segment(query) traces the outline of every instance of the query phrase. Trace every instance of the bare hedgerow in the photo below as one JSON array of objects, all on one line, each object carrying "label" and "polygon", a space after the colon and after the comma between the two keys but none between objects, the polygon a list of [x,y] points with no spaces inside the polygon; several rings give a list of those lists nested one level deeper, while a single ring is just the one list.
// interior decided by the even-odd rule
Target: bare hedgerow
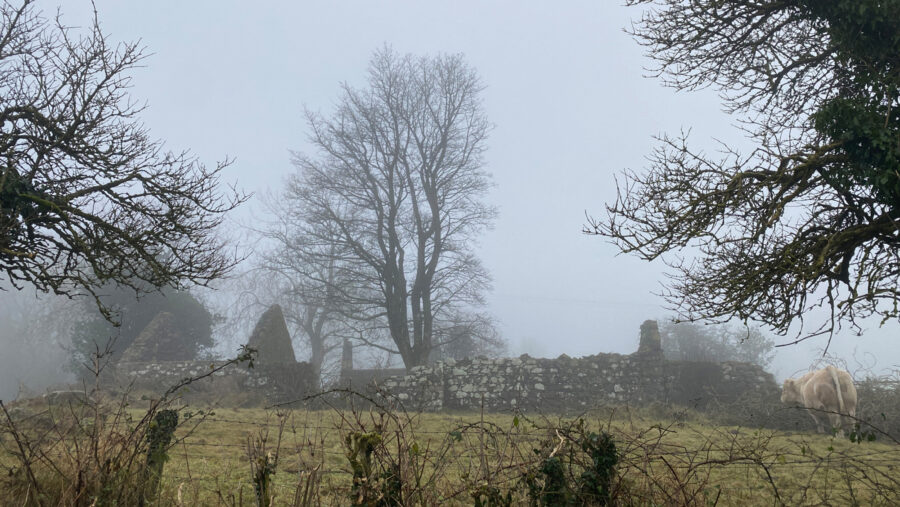
[{"label": "bare hedgerow", "polygon": [[[100,379],[109,349],[96,352],[93,359],[94,386],[58,399],[48,397],[30,409],[8,408],[0,401],[3,419],[0,425],[0,444],[12,461],[0,482],[0,500],[17,499],[22,506],[141,505],[159,500],[163,467],[170,449],[190,436],[210,411],[191,411],[176,405],[177,393],[187,386],[240,362],[251,361],[255,351],[246,348],[236,358],[209,369],[206,373],[181,380],[148,404],[148,408],[134,416],[128,392],[112,398],[100,388]],[[183,428],[181,435],[174,439],[173,434],[179,423]]]},{"label": "bare hedgerow", "polygon": [[900,371],[891,375],[878,377],[868,377],[856,382],[857,396],[858,394],[857,418],[867,425],[878,428],[895,440],[900,440]]},{"label": "bare hedgerow", "polygon": [[[900,450],[880,443],[886,436],[849,440],[811,434],[718,424],[706,414],[658,406],[654,408],[602,407],[573,418],[521,414],[479,414],[437,415],[406,411],[401,401],[385,393],[356,394],[344,391],[316,397],[324,405],[334,402],[331,394],[350,396],[342,407],[326,410],[271,408],[260,420],[260,410],[237,409],[205,418],[202,423],[217,425],[207,433],[181,434],[169,454],[178,460],[167,465],[160,484],[159,501],[175,505],[214,503],[233,507],[267,502],[271,505],[599,505],[822,504],[896,504],[900,499],[900,484],[891,471],[900,458]],[[28,493],[27,469],[20,468],[18,494]],[[40,487],[48,489],[47,470],[34,466]],[[125,492],[119,497],[131,500],[136,483],[117,483]],[[47,431],[36,419],[27,432]],[[146,454],[138,454],[134,464],[146,463]],[[15,445],[13,436],[6,435],[6,446]],[[5,489],[0,499],[12,498]]]}]

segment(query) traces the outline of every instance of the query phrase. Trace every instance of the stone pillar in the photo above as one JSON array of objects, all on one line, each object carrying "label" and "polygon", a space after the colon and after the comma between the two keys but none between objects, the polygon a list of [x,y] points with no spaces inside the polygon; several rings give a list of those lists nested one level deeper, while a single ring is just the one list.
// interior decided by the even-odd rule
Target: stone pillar
[{"label": "stone pillar", "polygon": [[640,354],[662,354],[661,339],[658,327],[657,321],[653,320],[647,320],[640,326],[640,338],[638,352]]},{"label": "stone pillar", "polygon": [[257,360],[259,364],[296,363],[292,342],[280,305],[274,304],[259,319],[248,341],[248,346],[258,351]]},{"label": "stone pillar", "polygon": [[351,343],[349,339],[344,339],[343,344],[341,364],[341,368],[342,376],[344,371],[349,372],[353,370],[353,348]]}]

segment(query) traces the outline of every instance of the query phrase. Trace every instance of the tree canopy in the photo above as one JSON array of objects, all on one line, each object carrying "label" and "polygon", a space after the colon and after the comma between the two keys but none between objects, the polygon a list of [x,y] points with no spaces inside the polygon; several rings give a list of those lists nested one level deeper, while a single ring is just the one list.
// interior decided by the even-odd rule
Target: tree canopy
[{"label": "tree canopy", "polygon": [[172,314],[174,322],[185,340],[175,349],[166,352],[182,360],[195,359],[204,350],[213,346],[212,330],[214,318],[205,305],[189,292],[168,288],[147,293],[137,297],[131,288],[110,286],[103,288],[100,303],[112,313],[112,323],[89,299],[78,303],[82,314],[71,327],[71,338],[74,364],[77,371],[98,350],[103,353],[110,344],[110,359],[117,360],[156,316],[164,311]]},{"label": "tree canopy", "polygon": [[[497,212],[482,200],[491,182],[481,166],[489,125],[480,100],[482,85],[475,71],[458,55],[425,56],[399,55],[387,48],[376,52],[370,62],[368,87],[357,89],[345,84],[332,116],[308,113],[310,141],[317,154],[295,154],[296,174],[289,179],[281,197],[287,229],[278,233],[281,242],[298,256],[299,273],[311,278],[321,301],[328,293],[329,307],[354,324],[359,340],[400,354],[408,368],[426,363],[438,341],[441,327],[483,302],[482,297],[490,278],[473,251],[473,241],[492,221]],[[389,336],[387,345],[379,338]]]},{"label": "tree canopy", "polygon": [[648,259],[664,258],[672,272],[665,296],[684,319],[757,320],[783,333],[802,321],[809,310],[822,306],[830,311],[830,318],[801,330],[804,337],[836,330],[843,323],[857,324],[859,318],[874,315],[896,320],[900,293],[900,81],[900,2],[873,0],[631,0],[646,10],[632,32],[657,64],[652,71],[667,85],[686,91],[713,85],[756,148],[748,154],[724,145],[722,156],[711,156],[691,147],[685,136],[662,136],[645,172],[626,171],[618,184],[618,197],[603,219],[592,219],[585,231],[611,237],[623,251]]},{"label": "tree canopy", "polygon": [[686,322],[677,323],[669,321],[660,326],[661,345],[666,358],[672,360],[717,362],[736,361],[756,364],[764,368],[768,368],[774,358],[774,341],[767,337],[757,328],[744,328],[740,326],[718,325],[704,325]]},{"label": "tree canopy", "polygon": [[74,30],[63,25],[60,17],[48,22],[28,0],[16,6],[4,1],[0,6],[0,228],[0,270],[16,288],[32,283],[38,290],[60,294],[95,293],[95,289],[113,282],[137,290],[153,290],[164,285],[179,286],[186,282],[204,284],[228,271],[236,260],[222,253],[222,242],[214,234],[225,213],[245,198],[233,192],[219,192],[218,179],[225,162],[210,170],[187,152],[174,153],[152,138],[137,117],[143,108],[129,96],[130,70],[142,63],[142,48],[132,43],[111,46],[95,18],[88,30]]}]

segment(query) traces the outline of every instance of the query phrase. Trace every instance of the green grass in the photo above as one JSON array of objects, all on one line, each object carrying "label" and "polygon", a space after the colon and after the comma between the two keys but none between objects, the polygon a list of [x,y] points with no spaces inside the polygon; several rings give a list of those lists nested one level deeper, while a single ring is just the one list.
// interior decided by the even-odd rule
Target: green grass
[{"label": "green grass", "polygon": [[[384,414],[377,411],[217,409],[203,418],[192,418],[180,426],[163,473],[161,497],[164,505],[256,505],[248,449],[251,441],[278,459],[273,478],[276,505],[291,505],[299,484],[310,482],[308,472],[315,469],[316,505],[348,505],[352,479],[345,442],[347,434],[379,432],[385,440],[375,455],[379,463],[393,463],[400,469],[407,488],[404,494],[411,502],[473,505],[469,492],[483,485],[511,492],[515,503],[527,502],[523,478],[551,454],[576,461],[581,450],[570,432],[574,419],[521,414]],[[900,445],[877,441],[858,444],[831,436],[717,425],[699,414],[621,408],[595,410],[582,416],[586,431],[602,431],[612,435],[621,455],[612,491],[621,504],[649,505],[715,504],[721,505],[836,504],[890,505],[900,503],[900,483],[894,479],[900,466]],[[14,463],[7,451],[0,461],[8,466]],[[12,450],[9,436],[2,437],[3,447]],[[571,471],[576,477],[583,466],[575,462]],[[140,417],[140,409],[129,408],[134,420]],[[9,498],[0,498],[0,504],[17,505]]]},{"label": "green grass", "polygon": [[[597,412],[584,416],[589,427],[612,434],[622,455],[618,473],[623,495],[635,498],[640,505],[646,500],[666,504],[717,502],[721,505],[757,505],[818,503],[892,503],[900,499],[900,490],[891,478],[900,464],[900,446],[878,442],[858,444],[828,436],[714,425],[698,416],[687,422],[621,410]],[[493,481],[499,488],[522,489],[516,480],[537,458],[532,450],[560,440],[547,428],[566,425],[571,419],[519,418],[518,426],[513,424],[513,415],[488,415],[472,414],[422,414],[412,416],[401,437],[409,448],[414,442],[422,454],[439,452],[444,444],[448,446],[436,486],[445,500],[470,503],[467,490],[483,481]],[[246,448],[248,437],[268,433],[268,446],[274,448],[279,426],[279,416],[262,410],[218,410],[171,451],[165,479],[167,490],[191,491],[191,500],[213,504],[221,497],[246,499],[253,491]],[[349,432],[374,428],[379,417],[368,412],[358,419],[353,413],[329,411],[294,411],[286,413],[275,480],[277,499],[293,498],[299,471],[318,465],[323,473],[322,498],[337,504],[345,503],[350,485],[350,473],[342,437]],[[398,429],[395,423],[384,428],[388,434]],[[424,468],[432,470],[439,465],[426,461]],[[460,436],[454,432],[463,427],[471,428]]]}]

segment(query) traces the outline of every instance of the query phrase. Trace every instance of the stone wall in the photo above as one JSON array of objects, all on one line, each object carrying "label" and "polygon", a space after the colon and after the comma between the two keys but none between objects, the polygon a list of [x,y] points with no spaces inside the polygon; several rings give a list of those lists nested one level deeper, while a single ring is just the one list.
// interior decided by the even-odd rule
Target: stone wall
[{"label": "stone wall", "polygon": [[[191,383],[181,394],[190,399],[208,401],[219,401],[224,398],[230,403],[247,404],[268,404],[299,400],[320,390],[317,374],[309,363],[296,361],[281,307],[273,304],[259,319],[248,341],[248,347],[255,350],[254,369],[243,363],[229,366],[200,381]],[[175,327],[172,315],[164,312],[159,314],[126,351],[109,374],[115,388],[152,392],[160,395],[186,378],[197,378],[224,362],[222,361],[172,360],[170,351],[178,349],[180,331]]]},{"label": "stone wall", "polygon": [[[219,396],[239,394],[245,397],[255,397],[268,404],[298,400],[317,391],[318,383],[310,364],[306,362],[295,363],[257,364],[252,369],[242,365],[231,365],[198,382],[192,383],[187,390],[191,395],[213,401]],[[153,363],[139,362],[120,362],[116,364],[113,373],[115,382],[120,388],[128,386],[138,391],[147,390],[160,394],[185,378],[200,376],[223,362],[219,361],[162,361]]]},{"label": "stone wall", "polygon": [[639,405],[653,402],[670,403],[701,409],[713,404],[728,404],[748,395],[777,398],[779,390],[772,375],[755,365],[743,363],[712,363],[667,361],[659,354],[636,353],[631,355],[601,354],[579,358],[538,359],[529,357],[494,359],[471,359],[438,363],[431,366],[412,368],[406,376],[386,379],[381,385],[403,402],[409,410],[479,410],[483,404],[485,409],[493,411],[516,409],[537,410],[548,413],[574,412],[610,403]]},{"label": "stone wall", "polygon": [[[538,359],[524,355],[518,358],[452,360],[414,368],[403,374],[403,370],[354,370],[350,343],[345,343],[339,386],[362,390],[376,385],[394,394],[408,410],[485,410],[498,411],[515,409],[536,410],[547,413],[572,413],[606,404],[626,404],[639,405],[657,402],[699,409],[732,404],[747,398],[777,402],[780,391],[772,375],[755,365],[735,362],[719,363],[668,361],[663,357],[656,322],[648,321],[642,325],[639,351],[631,355],[601,354],[579,358]],[[260,400],[270,404],[299,400],[319,390],[318,380],[310,364],[277,355],[256,363],[255,369],[234,365],[190,386],[189,390],[211,400],[231,394],[250,400]],[[118,385],[161,393],[185,378],[202,375],[217,363],[206,361],[120,362],[115,366],[114,375]],[[250,341],[260,346],[290,347],[290,337],[284,332],[268,332]],[[275,308],[278,326],[256,326],[261,329],[284,327],[279,308]]]}]

